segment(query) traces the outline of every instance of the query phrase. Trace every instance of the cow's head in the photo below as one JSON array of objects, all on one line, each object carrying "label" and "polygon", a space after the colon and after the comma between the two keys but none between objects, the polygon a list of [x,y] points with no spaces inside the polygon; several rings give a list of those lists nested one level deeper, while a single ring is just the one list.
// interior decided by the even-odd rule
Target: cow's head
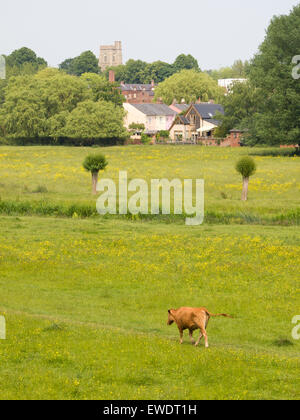
[{"label": "cow's head", "polygon": [[168,309],[168,318],[167,325],[169,325],[169,326],[173,324],[175,321],[174,315],[173,314],[174,310],[170,309],[169,311]]}]

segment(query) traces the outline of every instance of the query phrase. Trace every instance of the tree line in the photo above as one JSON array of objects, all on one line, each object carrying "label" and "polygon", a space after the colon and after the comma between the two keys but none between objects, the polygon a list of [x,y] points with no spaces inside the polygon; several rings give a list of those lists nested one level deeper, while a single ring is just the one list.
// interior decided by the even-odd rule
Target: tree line
[{"label": "tree line", "polygon": [[36,73],[28,75],[13,76],[2,83],[2,103],[0,107],[0,137],[7,139],[30,139],[37,142],[41,138],[57,139],[61,138],[84,139],[123,139],[127,137],[127,133],[123,125],[124,114],[123,103],[123,97],[116,85],[109,83],[103,76],[92,73],[84,73],[80,77],[68,75],[58,69],[44,68]]},{"label": "tree line", "polygon": [[[99,74],[98,61],[92,52],[85,52],[75,58],[66,60],[60,65],[60,69],[47,68],[47,62],[27,48],[21,48],[6,57],[7,67],[7,80],[0,80],[0,136],[15,138],[25,137],[34,138],[49,136],[54,138],[63,137],[123,137],[127,134],[123,126],[124,113],[122,106],[124,99],[118,87],[121,81],[129,83],[145,83],[154,80],[159,83],[155,90],[155,99],[161,99],[169,105],[175,98],[179,103],[183,98],[188,104],[199,99],[204,102],[212,99],[224,105],[225,115],[215,116],[221,123],[216,133],[218,137],[225,137],[234,127],[245,131],[245,145],[272,145],[287,144],[296,145],[300,143],[300,69],[295,66],[295,56],[300,55],[300,5],[293,8],[289,15],[278,16],[273,18],[266,32],[266,36],[257,53],[250,62],[236,61],[231,68],[202,72],[196,59],[190,55],[180,55],[172,65],[158,61],[150,64],[139,60],[129,60],[125,65],[114,67],[117,82],[112,84],[107,81],[108,70],[103,74]],[[218,86],[216,79],[224,77],[246,77],[248,82],[234,84],[229,94],[224,95],[224,90]]]}]

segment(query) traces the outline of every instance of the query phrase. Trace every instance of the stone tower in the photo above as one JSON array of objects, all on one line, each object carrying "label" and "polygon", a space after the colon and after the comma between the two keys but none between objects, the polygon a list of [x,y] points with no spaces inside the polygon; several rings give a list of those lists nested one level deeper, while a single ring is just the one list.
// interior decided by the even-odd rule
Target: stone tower
[{"label": "stone tower", "polygon": [[108,46],[101,46],[100,49],[99,67],[100,67],[103,72],[106,68],[113,66],[117,66],[123,64],[122,55],[122,45],[121,41],[116,41],[114,45]]}]

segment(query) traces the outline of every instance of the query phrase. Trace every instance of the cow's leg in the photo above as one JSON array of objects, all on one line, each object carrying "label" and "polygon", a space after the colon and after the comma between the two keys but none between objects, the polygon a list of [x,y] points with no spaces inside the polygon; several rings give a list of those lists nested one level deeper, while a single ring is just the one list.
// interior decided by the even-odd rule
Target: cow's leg
[{"label": "cow's leg", "polygon": [[196,348],[198,346],[203,336],[202,332],[200,332],[200,334],[199,338],[195,344]]},{"label": "cow's leg", "polygon": [[205,341],[205,347],[208,348],[209,346],[208,342],[208,338],[207,334],[206,329],[202,327],[201,329],[201,333],[203,334]]},{"label": "cow's leg", "polygon": [[195,344],[195,340],[193,338],[193,330],[189,330],[189,334],[191,341],[193,345]]},{"label": "cow's leg", "polygon": [[198,346],[202,337],[204,337],[205,341],[205,347],[207,348],[209,347],[208,343],[208,339],[205,326],[206,326],[207,319],[199,319],[201,320],[197,320],[197,324],[200,330],[200,336],[196,344],[196,346]]},{"label": "cow's leg", "polygon": [[179,328],[180,338],[180,344],[183,344],[183,330]]},{"label": "cow's leg", "polygon": [[205,328],[206,330],[210,319],[210,316],[207,316],[206,321]]}]

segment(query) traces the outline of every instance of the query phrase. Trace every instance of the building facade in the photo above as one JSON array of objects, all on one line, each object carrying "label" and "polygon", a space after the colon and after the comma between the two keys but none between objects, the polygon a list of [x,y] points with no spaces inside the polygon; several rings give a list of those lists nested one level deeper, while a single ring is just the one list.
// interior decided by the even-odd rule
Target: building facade
[{"label": "building facade", "polygon": [[220,122],[215,117],[217,113],[224,114],[224,110],[221,105],[209,103],[199,103],[197,104],[191,104],[185,113],[184,118],[177,118],[170,127],[170,136],[173,141],[185,141],[189,140],[196,142],[201,139],[205,139],[212,138],[215,130],[219,126]]},{"label": "building facade", "polygon": [[138,104],[146,103],[150,103],[154,102],[154,96],[155,84],[153,80],[151,84],[131,84],[121,83],[121,91],[125,98],[127,103]]},{"label": "building facade", "polygon": [[121,65],[123,64],[122,49],[122,45],[121,41],[117,41],[113,44],[115,45],[105,46],[101,46],[100,49],[99,66],[102,71],[105,71],[108,67],[112,67],[116,66]]},{"label": "building facade", "polygon": [[168,131],[174,120],[176,113],[170,109],[167,105],[163,104],[156,104],[152,103],[144,104],[134,104],[124,103],[123,105],[126,111],[125,124],[127,129],[133,123],[144,124],[146,134],[153,135],[160,131]]}]

